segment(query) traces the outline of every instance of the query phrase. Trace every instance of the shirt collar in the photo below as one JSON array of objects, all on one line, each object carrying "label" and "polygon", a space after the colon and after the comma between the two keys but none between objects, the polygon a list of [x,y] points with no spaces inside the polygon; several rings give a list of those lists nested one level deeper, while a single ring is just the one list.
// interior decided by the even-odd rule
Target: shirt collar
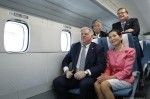
[{"label": "shirt collar", "polygon": [[121,22],[121,24],[126,24],[126,20],[125,22]]},{"label": "shirt collar", "polygon": [[[87,48],[89,48],[89,47],[91,43],[88,44],[84,46]],[[81,44],[82,47],[85,45]]]}]

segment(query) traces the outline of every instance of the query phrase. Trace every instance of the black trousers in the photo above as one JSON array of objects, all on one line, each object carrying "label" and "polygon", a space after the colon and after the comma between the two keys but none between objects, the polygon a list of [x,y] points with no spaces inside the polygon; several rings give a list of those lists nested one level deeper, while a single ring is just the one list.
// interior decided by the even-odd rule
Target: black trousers
[{"label": "black trousers", "polygon": [[67,79],[65,76],[65,75],[61,76],[60,76],[53,80],[53,85],[55,92],[56,90],[57,98],[60,99],[70,99],[69,96],[68,90],[69,91],[71,89],[76,88],[80,88],[80,99],[94,99],[92,98],[96,96],[94,88],[94,84],[95,80],[91,77],[88,76],[80,80],[76,80],[73,76],[71,79]]}]

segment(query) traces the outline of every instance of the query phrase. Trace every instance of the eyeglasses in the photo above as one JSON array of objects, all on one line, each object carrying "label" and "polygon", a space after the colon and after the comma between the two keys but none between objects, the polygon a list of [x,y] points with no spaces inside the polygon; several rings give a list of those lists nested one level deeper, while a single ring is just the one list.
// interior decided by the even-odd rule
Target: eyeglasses
[{"label": "eyeglasses", "polygon": [[128,12],[121,12],[116,14],[118,15],[123,14]]}]

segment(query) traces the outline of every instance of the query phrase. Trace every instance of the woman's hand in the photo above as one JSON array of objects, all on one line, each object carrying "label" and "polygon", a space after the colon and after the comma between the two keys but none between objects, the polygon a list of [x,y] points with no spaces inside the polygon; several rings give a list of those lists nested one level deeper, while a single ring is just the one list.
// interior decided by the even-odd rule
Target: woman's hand
[{"label": "woman's hand", "polygon": [[97,79],[98,82],[100,83],[104,81],[112,78],[112,77],[105,74],[101,74]]}]

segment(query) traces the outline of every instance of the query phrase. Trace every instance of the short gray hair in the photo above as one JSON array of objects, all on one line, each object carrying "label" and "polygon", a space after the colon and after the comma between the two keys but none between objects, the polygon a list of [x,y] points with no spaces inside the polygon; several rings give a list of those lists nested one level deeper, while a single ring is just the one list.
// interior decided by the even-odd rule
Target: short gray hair
[{"label": "short gray hair", "polygon": [[95,19],[94,21],[93,19],[92,25],[93,27],[93,23],[94,25],[97,21],[98,22],[102,24],[101,20],[97,19]]},{"label": "short gray hair", "polygon": [[94,35],[92,34],[94,34],[92,29],[88,27],[82,27],[80,31],[85,30],[83,29],[88,29],[90,34]]}]

